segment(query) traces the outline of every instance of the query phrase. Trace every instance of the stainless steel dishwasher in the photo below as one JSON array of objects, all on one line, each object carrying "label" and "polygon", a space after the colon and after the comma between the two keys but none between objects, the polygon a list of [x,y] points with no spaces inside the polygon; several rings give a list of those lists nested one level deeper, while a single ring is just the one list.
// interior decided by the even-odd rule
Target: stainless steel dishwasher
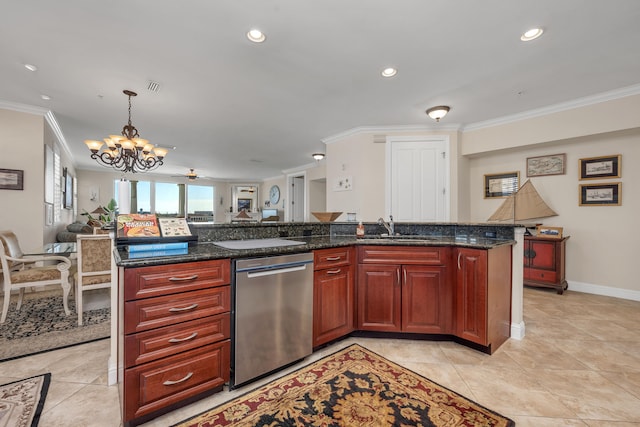
[{"label": "stainless steel dishwasher", "polygon": [[231,389],[301,359],[312,353],[313,269],[313,253],[308,253],[239,260],[235,261],[234,317],[234,329]]}]

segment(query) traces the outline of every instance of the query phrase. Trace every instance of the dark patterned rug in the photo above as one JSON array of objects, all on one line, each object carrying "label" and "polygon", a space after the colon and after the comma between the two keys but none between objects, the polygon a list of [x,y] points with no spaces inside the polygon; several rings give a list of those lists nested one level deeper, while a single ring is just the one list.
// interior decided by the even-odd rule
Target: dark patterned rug
[{"label": "dark patterned rug", "polygon": [[110,308],[87,311],[83,313],[83,326],[78,326],[74,299],[71,294],[68,301],[71,314],[66,316],[63,308],[61,292],[50,291],[26,294],[21,309],[16,312],[16,304],[17,296],[12,296],[11,303],[6,322],[0,326],[0,361],[11,359],[106,338],[110,336]]},{"label": "dark patterned rug", "polygon": [[50,383],[51,373],[40,375],[8,383],[0,386],[0,425],[4,427],[36,427],[38,424]]},{"label": "dark patterned rug", "polygon": [[494,412],[458,394],[392,362],[358,345],[353,345],[222,405],[175,425],[179,427],[238,426],[330,426],[352,427],[371,426],[488,426],[510,427],[515,425],[513,421]]}]

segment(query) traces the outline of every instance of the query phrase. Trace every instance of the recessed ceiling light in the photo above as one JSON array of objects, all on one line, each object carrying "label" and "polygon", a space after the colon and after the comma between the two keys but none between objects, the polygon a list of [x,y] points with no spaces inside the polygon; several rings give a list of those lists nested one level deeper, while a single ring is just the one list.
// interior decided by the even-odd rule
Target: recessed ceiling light
[{"label": "recessed ceiling light", "polygon": [[42,94],[41,97],[41,99],[46,101],[51,100],[51,97],[45,94]]},{"label": "recessed ceiling light", "polygon": [[541,28],[532,28],[524,33],[520,36],[521,41],[530,41],[535,39],[539,37],[543,34],[544,30]]},{"label": "recessed ceiling light", "polygon": [[398,70],[392,67],[386,67],[381,73],[382,76],[385,77],[392,77],[396,75]]},{"label": "recessed ceiling light", "polygon": [[24,64],[24,67],[28,70],[33,72],[37,71],[38,67],[32,64]]},{"label": "recessed ceiling light", "polygon": [[266,37],[264,33],[257,29],[251,29],[251,30],[247,32],[247,38],[251,41],[257,43],[261,43],[265,41]]}]

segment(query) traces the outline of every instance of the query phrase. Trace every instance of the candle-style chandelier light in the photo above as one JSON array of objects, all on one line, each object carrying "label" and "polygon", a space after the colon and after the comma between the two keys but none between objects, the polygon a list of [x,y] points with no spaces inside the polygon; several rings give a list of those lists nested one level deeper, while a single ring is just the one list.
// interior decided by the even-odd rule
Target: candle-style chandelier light
[{"label": "candle-style chandelier light", "polygon": [[[137,93],[129,90],[124,90],[123,93],[128,96],[128,124],[124,126],[120,135],[111,135],[102,142],[95,140],[86,140],[84,141],[91,152],[91,158],[102,164],[123,172],[145,172],[155,169],[163,164],[163,160],[166,155],[168,150],[158,147],[154,147],[148,140],[140,138],[138,131],[132,124],[131,119],[131,97],[137,96]],[[100,153],[101,146],[106,143],[105,149]]]}]

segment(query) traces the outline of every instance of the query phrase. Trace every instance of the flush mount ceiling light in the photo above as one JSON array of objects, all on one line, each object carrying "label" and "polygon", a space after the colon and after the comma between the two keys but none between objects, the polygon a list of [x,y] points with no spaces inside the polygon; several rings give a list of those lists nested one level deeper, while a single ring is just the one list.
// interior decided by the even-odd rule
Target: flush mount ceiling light
[{"label": "flush mount ceiling light", "polygon": [[257,29],[251,29],[251,30],[247,32],[247,38],[251,41],[257,43],[261,43],[265,41],[266,37],[264,33]]},{"label": "flush mount ceiling light", "polygon": [[322,160],[325,156],[325,154],[321,153],[315,153],[311,156],[317,161],[318,161]]},{"label": "flush mount ceiling light", "polygon": [[385,77],[392,77],[396,75],[398,70],[392,67],[386,67],[381,73],[382,76]]},{"label": "flush mount ceiling light", "polygon": [[520,36],[521,41],[530,41],[535,39],[539,37],[543,34],[544,30],[541,28],[532,28],[524,33]]},{"label": "flush mount ceiling light", "polygon": [[426,110],[426,114],[430,117],[438,122],[449,112],[450,108],[451,107],[445,106],[435,106],[437,107],[433,107]]},{"label": "flush mount ceiling light", "polygon": [[91,158],[95,159],[97,162],[123,172],[145,172],[155,169],[163,164],[163,160],[168,150],[159,147],[155,147],[147,140],[139,138],[138,130],[132,125],[131,118],[131,98],[138,95],[134,92],[127,89],[122,92],[129,97],[129,115],[128,124],[123,127],[121,135],[110,135],[109,138],[103,138],[107,146],[100,154],[100,149],[104,143],[100,141],[92,140],[86,140],[84,141],[91,152]]}]

